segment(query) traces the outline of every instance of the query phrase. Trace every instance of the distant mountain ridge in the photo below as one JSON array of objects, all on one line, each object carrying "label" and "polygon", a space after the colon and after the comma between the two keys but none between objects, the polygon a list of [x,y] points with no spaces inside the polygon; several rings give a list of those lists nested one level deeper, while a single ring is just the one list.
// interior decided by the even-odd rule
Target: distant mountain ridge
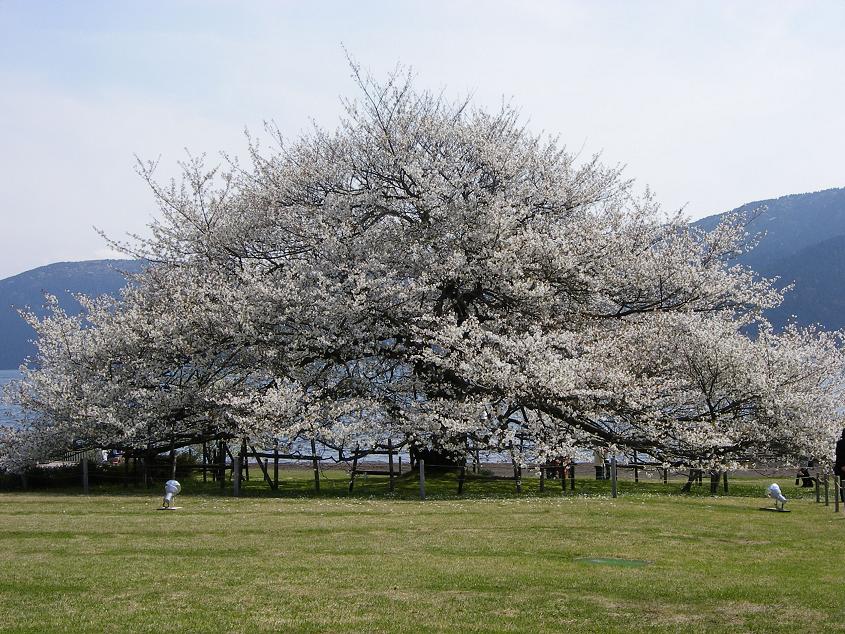
[{"label": "distant mountain ridge", "polygon": [[[794,283],[796,287],[786,295],[784,303],[766,315],[776,326],[781,327],[794,317],[794,321],[800,325],[821,324],[827,329],[845,329],[845,188],[837,188],[749,203],[732,211],[746,213],[763,206],[767,209],[747,226],[750,234],[766,232],[754,250],[740,256],[739,261],[766,277],[778,277],[779,288]],[[702,219],[693,224],[709,230],[714,227],[725,214],[720,214]]]},{"label": "distant mountain ridge", "polygon": [[105,294],[115,295],[128,283],[122,272],[133,273],[140,271],[143,265],[141,261],[127,260],[96,260],[79,262],[60,262],[41,267],[4,279],[0,281],[0,369],[17,368],[25,358],[34,354],[35,348],[31,342],[35,333],[18,313],[18,309],[29,307],[39,314],[45,314],[43,306],[45,293],[54,294],[58,299],[60,304],[68,313],[77,314],[81,308],[72,295],[78,293],[94,296]]}]

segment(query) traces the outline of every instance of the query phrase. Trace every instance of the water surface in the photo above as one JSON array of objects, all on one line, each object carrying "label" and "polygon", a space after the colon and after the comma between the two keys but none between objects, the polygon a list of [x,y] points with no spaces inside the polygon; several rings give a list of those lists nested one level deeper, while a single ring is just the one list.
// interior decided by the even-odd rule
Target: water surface
[{"label": "water surface", "polygon": [[8,369],[6,370],[0,370],[0,425],[7,425],[13,422],[16,418],[18,408],[5,404],[2,400],[2,391],[5,385],[11,381],[20,378],[21,374],[17,369]]}]

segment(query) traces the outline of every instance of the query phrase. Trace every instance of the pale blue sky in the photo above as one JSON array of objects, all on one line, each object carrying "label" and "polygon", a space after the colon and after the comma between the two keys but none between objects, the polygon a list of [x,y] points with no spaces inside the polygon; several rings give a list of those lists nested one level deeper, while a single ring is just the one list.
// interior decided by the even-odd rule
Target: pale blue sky
[{"label": "pale blue sky", "polygon": [[845,2],[681,2],[677,1],[485,2],[226,2],[222,1],[62,2],[0,0],[0,218],[0,278],[52,261],[97,258],[107,254],[92,224],[119,238],[126,231],[142,232],[154,209],[153,200],[133,171],[133,154],[162,159],[162,175],[170,175],[185,146],[194,152],[243,151],[243,127],[259,132],[264,119],[274,119],[292,135],[314,119],[330,128],[338,118],[338,96],[355,93],[340,43],[378,76],[400,61],[416,68],[419,85],[458,94],[472,93],[480,104],[495,104],[504,96],[520,106],[534,129],[558,134],[571,149],[602,153],[607,162],[627,164],[627,175],[653,188],[667,209],[685,206],[692,217],[723,211],[751,200],[845,185]]}]

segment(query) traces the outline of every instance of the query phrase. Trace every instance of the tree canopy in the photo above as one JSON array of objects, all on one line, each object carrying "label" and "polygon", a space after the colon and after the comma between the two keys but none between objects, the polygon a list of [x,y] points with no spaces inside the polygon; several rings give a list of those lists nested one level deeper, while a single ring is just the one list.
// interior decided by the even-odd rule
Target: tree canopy
[{"label": "tree canopy", "polygon": [[0,464],[15,469],[77,439],[105,447],[162,446],[175,436],[184,444],[203,439],[248,436],[256,442],[311,436],[336,447],[397,442],[461,454],[468,444],[496,449],[520,446],[520,460],[571,455],[577,447],[636,448],[666,462],[718,467],[756,455],[827,457],[841,426],[841,334],[792,327],[776,334],[761,314],[783,300],[772,282],[731,261],[749,245],[743,217],[731,217],[709,232],[691,227],[681,214],[665,215],[648,191],[639,195],[618,168],[569,152],[558,140],[531,133],[510,105],[493,112],[415,88],[411,76],[400,70],[381,83],[353,69],[361,90],[334,131],[317,127],[291,142],[269,126],[270,148],[251,140],[248,166],[234,160],[210,169],[201,158],[186,161],[182,182],[156,183],[153,163],[140,166],[161,210],[148,237],[122,245],[126,252],[151,262],[118,299],[84,299],[86,312],[71,318],[56,307],[46,319],[29,318],[38,332],[38,354],[9,394],[26,411],[22,428],[0,440]]}]

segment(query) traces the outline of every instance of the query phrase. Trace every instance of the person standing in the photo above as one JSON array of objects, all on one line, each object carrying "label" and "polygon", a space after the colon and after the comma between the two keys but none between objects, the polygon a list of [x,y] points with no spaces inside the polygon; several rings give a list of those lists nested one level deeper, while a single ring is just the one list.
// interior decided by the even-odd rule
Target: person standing
[{"label": "person standing", "polygon": [[595,448],[593,452],[594,459],[593,460],[593,464],[595,468],[595,476],[596,480],[602,480],[609,479],[609,469],[606,464],[607,460],[607,451],[602,448]]},{"label": "person standing", "polygon": [[[834,474],[840,476],[840,478],[845,478],[845,429],[843,429],[841,438],[836,442],[835,453]],[[843,502],[845,502],[845,491],[840,485],[840,497]]]}]

